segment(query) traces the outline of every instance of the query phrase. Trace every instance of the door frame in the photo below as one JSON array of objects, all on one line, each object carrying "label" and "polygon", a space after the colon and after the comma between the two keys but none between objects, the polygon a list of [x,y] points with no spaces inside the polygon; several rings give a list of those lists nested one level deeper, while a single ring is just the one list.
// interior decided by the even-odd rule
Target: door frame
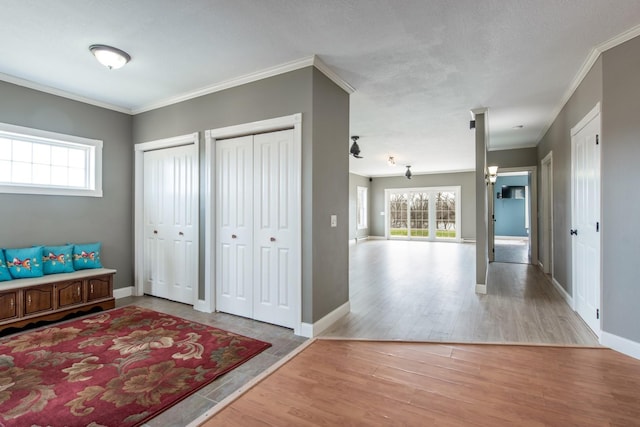
[{"label": "door frame", "polygon": [[542,217],[540,220],[542,228],[541,232],[542,240],[541,244],[544,245],[544,249],[545,259],[539,260],[539,264],[545,273],[550,274],[552,279],[554,278],[554,247],[553,238],[554,234],[553,207],[553,154],[551,150],[541,161],[541,187]]},{"label": "door frame", "polygon": [[[570,131],[571,167],[570,176],[571,198],[570,202],[571,210],[571,229],[573,229],[577,221],[575,216],[576,212],[575,187],[575,150],[574,137],[594,119],[598,118],[598,135],[602,134],[602,126],[601,107],[600,102],[597,102],[593,109],[588,112]],[[598,263],[599,273],[597,294],[598,292],[599,318],[597,324],[597,329],[593,329],[589,326],[599,339],[602,335],[603,311],[602,313],[603,290],[602,242],[602,233],[599,231],[598,248]],[[571,239],[571,275],[572,309],[588,324],[590,323],[580,315],[576,294],[577,290],[576,281],[576,243],[576,239]],[[598,161],[598,195],[599,201],[598,212],[600,220],[600,228],[602,225],[602,172],[601,168],[602,154],[600,151]]]},{"label": "door frame", "polygon": [[[498,177],[501,173],[520,172],[529,172],[529,204],[528,209],[530,228],[529,242],[530,246],[530,263],[533,265],[538,265],[538,217],[537,194],[537,166],[527,166],[523,167],[500,168],[498,171]],[[495,232],[493,237],[494,241],[493,243],[495,248]],[[493,193],[491,197],[496,197]]]},{"label": "door frame", "polygon": [[205,131],[205,166],[204,189],[204,215],[205,225],[204,260],[205,268],[204,275],[205,291],[204,300],[198,301],[198,310],[211,313],[216,310],[215,272],[216,260],[215,246],[216,238],[216,213],[215,204],[216,198],[215,141],[219,139],[226,139],[240,136],[270,132],[288,129],[293,129],[294,161],[298,169],[293,186],[296,199],[295,204],[299,213],[295,219],[297,223],[294,228],[298,230],[294,246],[297,250],[297,258],[294,264],[295,275],[298,279],[298,284],[295,288],[294,302],[297,306],[294,310],[295,315],[294,324],[294,334],[301,335],[302,329],[302,260],[302,241],[301,220],[302,216],[301,189],[302,113],[297,113],[292,115],[237,125],[229,126]]},{"label": "door frame", "polygon": [[[144,152],[194,144],[196,152],[196,161],[199,163],[199,132],[194,133],[187,134],[163,139],[140,143],[134,145],[135,162],[134,193],[134,286],[133,295],[140,296],[144,294],[144,198]],[[194,309],[198,303],[198,298],[199,280],[197,280],[197,286],[194,286]],[[199,173],[197,173],[195,182],[193,184],[196,189],[195,194],[199,194]],[[197,270],[199,273],[199,250],[196,246],[196,260]],[[200,237],[199,226],[199,221],[195,222],[196,236]],[[196,199],[196,211],[199,211],[199,198]],[[199,170],[199,164],[196,166]]]}]

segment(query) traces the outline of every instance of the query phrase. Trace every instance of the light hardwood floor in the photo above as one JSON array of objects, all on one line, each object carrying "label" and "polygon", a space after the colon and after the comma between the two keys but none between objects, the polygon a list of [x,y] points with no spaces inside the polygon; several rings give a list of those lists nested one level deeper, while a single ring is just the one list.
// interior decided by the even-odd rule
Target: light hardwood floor
[{"label": "light hardwood floor", "polygon": [[528,238],[516,239],[501,239],[496,237],[494,251],[496,262],[511,263],[520,263],[525,264],[530,263],[529,250],[529,242]]},{"label": "light hardwood floor", "polygon": [[395,340],[462,342],[537,343],[572,345],[597,345],[597,338],[577,314],[569,307],[539,268],[525,264],[492,263],[489,267],[488,295],[475,294],[475,246],[471,244],[460,244],[441,242],[425,242],[368,240],[350,245],[350,296],[351,312],[325,332],[323,336]]},{"label": "light hardwood floor", "polygon": [[[333,337],[429,341],[478,342],[524,342],[597,345],[595,337],[555,291],[541,272],[532,266],[513,264],[491,264],[489,295],[475,295],[475,246],[468,244],[370,240],[350,247],[350,289],[351,313],[324,334]],[[291,330],[221,313],[207,314],[195,311],[189,306],[151,297],[138,297],[118,300],[117,305],[135,304],[271,342],[273,347],[235,370],[224,376],[149,422],[147,426],[182,426],[194,420],[303,343],[306,339],[294,336]]]},{"label": "light hardwood floor", "polygon": [[274,373],[204,423],[204,427],[235,426],[397,425],[418,426],[636,426],[640,424],[640,361],[604,348],[589,349],[504,345],[440,344],[317,340]]}]

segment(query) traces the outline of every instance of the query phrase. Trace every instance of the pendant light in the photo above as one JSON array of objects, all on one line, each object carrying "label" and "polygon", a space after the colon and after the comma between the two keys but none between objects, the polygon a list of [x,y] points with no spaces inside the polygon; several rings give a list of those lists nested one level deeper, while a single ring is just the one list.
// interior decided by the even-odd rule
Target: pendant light
[{"label": "pendant light", "polygon": [[357,141],[359,138],[359,136],[351,136],[352,141],[353,139],[353,143],[351,146],[350,150],[350,154],[354,157],[359,159],[364,158],[359,155],[360,153],[360,149],[357,143]]},{"label": "pendant light", "polygon": [[405,175],[408,178],[406,179],[411,179],[412,175],[410,168],[411,168],[411,165],[407,165],[406,167],[407,169]]}]

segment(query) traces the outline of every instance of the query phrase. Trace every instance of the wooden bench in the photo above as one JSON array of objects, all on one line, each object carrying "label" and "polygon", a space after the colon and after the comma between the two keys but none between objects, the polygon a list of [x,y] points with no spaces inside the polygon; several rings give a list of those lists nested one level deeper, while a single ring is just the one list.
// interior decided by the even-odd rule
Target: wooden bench
[{"label": "wooden bench", "polygon": [[59,320],[73,313],[89,311],[94,311],[98,309],[107,310],[115,307],[115,300],[113,296],[113,277],[117,270],[101,268],[81,270],[70,273],[53,274],[35,278],[17,279],[5,282],[0,282],[0,331],[10,328],[20,328],[41,321],[52,321]]}]

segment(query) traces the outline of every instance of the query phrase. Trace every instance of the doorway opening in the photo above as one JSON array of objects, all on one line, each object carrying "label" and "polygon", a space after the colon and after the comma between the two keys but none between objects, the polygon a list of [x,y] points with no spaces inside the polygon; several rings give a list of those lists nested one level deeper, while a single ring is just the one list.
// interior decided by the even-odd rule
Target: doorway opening
[{"label": "doorway opening", "polygon": [[535,255],[534,246],[536,236],[534,231],[536,220],[533,216],[534,211],[533,206],[535,199],[535,194],[533,190],[535,181],[534,171],[529,168],[518,170],[500,170],[493,190],[494,252],[493,262],[531,264]]}]

